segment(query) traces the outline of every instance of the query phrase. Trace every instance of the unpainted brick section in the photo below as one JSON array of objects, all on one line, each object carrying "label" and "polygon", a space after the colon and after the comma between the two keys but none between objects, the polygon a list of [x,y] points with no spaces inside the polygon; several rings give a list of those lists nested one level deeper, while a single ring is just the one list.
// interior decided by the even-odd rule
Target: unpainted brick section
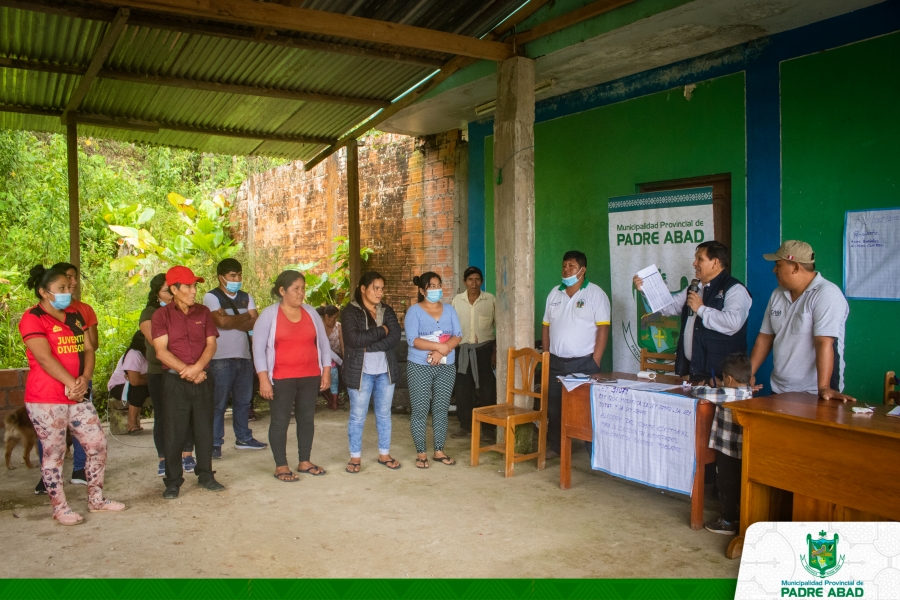
[{"label": "unpainted brick section", "polygon": [[0,428],[3,428],[3,420],[7,415],[15,410],[19,407],[24,406],[24,398],[25,384],[27,377],[28,369],[7,369],[5,370],[0,370]]},{"label": "unpainted brick section", "polygon": [[[416,291],[411,282],[414,275],[429,270],[439,273],[443,280],[445,297],[455,293],[457,286],[453,278],[454,175],[459,144],[463,144],[459,130],[417,138],[392,134],[381,134],[364,137],[359,150],[361,244],[375,250],[368,265],[386,278],[385,301],[394,307],[401,320],[407,307],[416,302]],[[329,258],[334,248],[333,237],[347,235],[346,149],[329,157],[310,172],[305,172],[300,161],[251,177],[240,187],[232,217],[232,230],[236,239],[244,243],[250,251],[279,250],[284,264],[320,261],[315,271],[333,270]]]}]

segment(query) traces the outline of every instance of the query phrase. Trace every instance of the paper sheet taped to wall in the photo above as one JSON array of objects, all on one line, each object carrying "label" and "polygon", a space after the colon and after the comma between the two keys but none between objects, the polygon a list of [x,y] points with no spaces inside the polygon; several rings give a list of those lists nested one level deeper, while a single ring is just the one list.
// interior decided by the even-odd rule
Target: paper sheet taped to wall
[{"label": "paper sheet taped to wall", "polygon": [[847,298],[878,300],[900,300],[900,279],[897,275],[900,271],[900,208],[862,211],[849,211],[845,212],[844,243],[844,293]]}]

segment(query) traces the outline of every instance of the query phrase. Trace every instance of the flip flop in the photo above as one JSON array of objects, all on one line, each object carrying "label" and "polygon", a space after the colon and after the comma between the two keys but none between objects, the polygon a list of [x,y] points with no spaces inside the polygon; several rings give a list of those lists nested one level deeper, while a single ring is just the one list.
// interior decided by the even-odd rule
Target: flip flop
[{"label": "flip flop", "polygon": [[433,456],[432,459],[437,462],[439,462],[445,465],[451,466],[456,464],[456,461],[446,455],[442,457]]},{"label": "flip flop", "polygon": [[[387,461],[383,461],[380,459],[378,459],[378,463],[383,465],[392,470],[398,470],[402,465],[395,459],[391,458],[391,459]],[[396,466],[390,466],[392,462]]]},{"label": "flip flop", "polygon": [[[316,465],[314,465],[307,469],[298,469],[299,472],[309,474],[313,476],[318,476],[325,475],[327,472]],[[315,469],[320,471],[316,473],[312,472]]]},{"label": "flip flop", "polygon": [[427,469],[429,468],[428,459],[426,458],[422,459],[418,458],[416,458],[416,467],[422,469]]},{"label": "flip flop", "polygon": [[[285,482],[295,482],[299,481],[299,477],[297,477],[291,470],[286,472],[278,473],[274,474],[274,477],[280,481]],[[286,476],[290,478],[282,478]]]},{"label": "flip flop", "polygon": [[[361,467],[361,463],[356,463],[348,462],[346,470],[346,472],[353,474],[358,474],[360,471]],[[352,467],[356,467],[356,470],[351,470]]]},{"label": "flip flop", "polygon": [[131,428],[127,429],[126,433],[129,435],[133,435],[141,431],[143,431],[143,428],[139,426],[140,427]]}]

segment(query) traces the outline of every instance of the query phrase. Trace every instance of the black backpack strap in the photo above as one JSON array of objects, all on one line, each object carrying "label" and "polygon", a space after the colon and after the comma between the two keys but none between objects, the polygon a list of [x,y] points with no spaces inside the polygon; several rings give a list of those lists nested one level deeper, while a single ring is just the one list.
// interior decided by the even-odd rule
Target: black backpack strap
[{"label": "black backpack strap", "polygon": [[[215,288],[209,291],[219,300],[221,308],[229,308],[234,311],[234,315],[240,314],[238,306],[234,301],[219,288]],[[236,297],[237,302],[242,304],[245,309],[248,309],[249,305],[249,295],[247,292],[239,291]],[[252,356],[253,341],[249,332],[245,332],[247,336],[249,348]]]}]

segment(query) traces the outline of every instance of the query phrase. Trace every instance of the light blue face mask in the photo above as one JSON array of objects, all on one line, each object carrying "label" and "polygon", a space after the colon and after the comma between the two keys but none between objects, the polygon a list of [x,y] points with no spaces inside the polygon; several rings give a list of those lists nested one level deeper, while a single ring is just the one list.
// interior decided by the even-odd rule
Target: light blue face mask
[{"label": "light blue face mask", "polygon": [[64,310],[71,305],[71,301],[72,295],[69,293],[58,293],[53,295],[55,299],[50,303],[55,309],[60,310]]},{"label": "light blue face mask", "polygon": [[160,300],[160,307],[162,307],[166,306],[167,302],[166,304],[165,302]]},{"label": "light blue face mask", "polygon": [[570,277],[563,277],[562,282],[567,288],[577,283],[581,270],[580,270],[576,274]]},{"label": "light blue face mask", "polygon": [[242,282],[226,281],[225,286],[228,292],[234,294],[241,290],[242,286]]},{"label": "light blue face mask", "polygon": [[429,302],[435,303],[440,302],[443,296],[443,290],[427,290],[426,297]]}]

